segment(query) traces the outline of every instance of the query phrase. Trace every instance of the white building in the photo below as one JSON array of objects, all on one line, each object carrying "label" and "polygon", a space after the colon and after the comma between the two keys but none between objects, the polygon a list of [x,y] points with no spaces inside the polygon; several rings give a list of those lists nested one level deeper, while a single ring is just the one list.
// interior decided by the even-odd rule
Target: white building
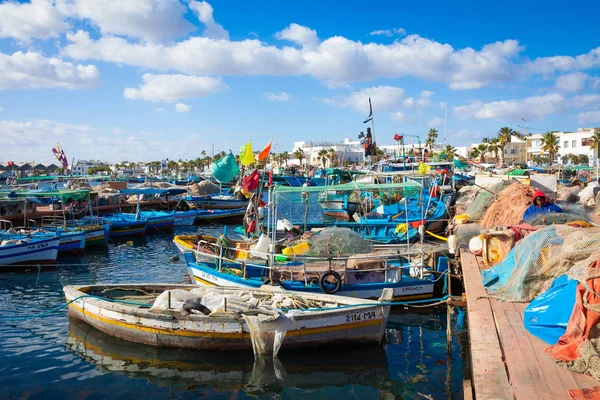
[{"label": "white building", "polygon": [[73,175],[76,176],[87,175],[90,168],[94,166],[108,166],[108,163],[102,162],[103,161],[91,160],[78,160],[77,162],[72,168]]},{"label": "white building", "polygon": [[[574,132],[553,132],[558,137],[559,149],[557,156],[559,161],[565,156],[569,154],[580,155],[586,155],[590,158],[590,163],[594,163],[597,156],[595,150],[589,144],[590,139],[594,134],[596,132],[600,132],[600,128],[580,128]],[[542,134],[537,133],[532,135],[528,138],[528,146],[527,151],[529,158],[534,155],[539,155],[544,153],[542,149]]]},{"label": "white building", "polygon": [[[293,155],[298,149],[304,153],[303,164],[318,166],[323,166],[323,162],[318,153],[323,150],[329,151],[331,149],[335,150],[337,163],[355,163],[359,164],[364,162],[364,150],[359,141],[352,141],[346,137],[343,142],[330,142],[324,141],[320,142],[314,141],[306,142],[308,141],[295,142],[293,150],[291,151],[289,164],[295,164],[300,165],[300,160]],[[326,160],[324,165],[329,166],[330,161]]]}]

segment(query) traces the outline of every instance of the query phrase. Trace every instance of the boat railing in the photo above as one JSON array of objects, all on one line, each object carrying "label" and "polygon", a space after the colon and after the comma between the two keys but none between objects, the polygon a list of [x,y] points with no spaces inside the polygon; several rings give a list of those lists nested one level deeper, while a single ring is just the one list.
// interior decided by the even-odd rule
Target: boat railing
[{"label": "boat railing", "polygon": [[[332,257],[295,255],[286,257],[286,262],[301,262],[305,284],[308,285],[308,273],[322,273],[333,270],[333,262],[343,263],[344,281],[349,274],[356,274],[368,272],[382,272],[386,280],[391,271],[409,270],[413,268],[421,268],[420,275],[423,279],[423,270],[425,266],[422,262],[418,263],[410,262],[412,258],[423,260],[424,253],[422,249],[415,249],[404,252],[397,251],[393,253],[371,254],[366,254]],[[222,273],[223,261],[231,263],[239,263],[242,267],[242,275],[245,280],[247,276],[247,267],[254,267],[269,270],[270,276],[275,269],[283,274],[289,271],[290,281],[294,281],[294,270],[286,267],[293,267],[299,265],[277,265],[277,259],[283,255],[270,252],[263,252],[256,250],[235,248],[204,240],[198,240],[196,254],[205,257],[215,258],[218,271]],[[379,268],[357,269],[348,269],[349,260],[355,261],[370,260],[383,262],[383,266]],[[232,252],[242,251],[265,260],[265,265],[250,261],[246,258],[230,258],[223,256],[227,251]],[[306,269],[309,263],[328,262],[328,267],[322,270]],[[205,253],[200,251],[202,245],[214,248],[214,254]],[[396,275],[396,281],[402,281],[402,273]],[[389,261],[400,261],[399,265],[390,265]],[[409,263],[403,265],[403,259]]]}]

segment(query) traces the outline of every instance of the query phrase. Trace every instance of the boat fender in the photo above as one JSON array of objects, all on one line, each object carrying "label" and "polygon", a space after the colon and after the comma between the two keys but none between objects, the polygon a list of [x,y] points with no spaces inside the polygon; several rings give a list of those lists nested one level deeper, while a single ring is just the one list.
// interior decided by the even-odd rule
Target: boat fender
[{"label": "boat fender", "polygon": [[[333,294],[337,292],[341,287],[341,278],[339,274],[335,271],[327,271],[321,275],[319,281],[319,285],[322,291],[327,294]],[[335,283],[333,288],[326,286],[327,278],[331,276],[334,278]]]},{"label": "boat fender", "polygon": [[194,311],[198,311],[205,315],[209,315],[212,311],[202,304],[200,298],[195,298],[197,299],[189,299],[185,301],[182,307],[185,312],[191,313]]}]

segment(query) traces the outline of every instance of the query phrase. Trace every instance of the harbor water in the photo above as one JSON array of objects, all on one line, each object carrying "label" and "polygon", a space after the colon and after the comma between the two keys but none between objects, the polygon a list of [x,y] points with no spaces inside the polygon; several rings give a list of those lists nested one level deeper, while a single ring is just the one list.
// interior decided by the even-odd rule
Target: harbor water
[{"label": "harbor water", "polygon": [[[439,399],[462,398],[466,338],[452,318],[452,342],[447,352],[447,317],[445,308],[417,312],[413,310],[394,310],[389,320],[383,346],[317,348],[309,351],[281,353],[278,360],[255,362],[252,354],[195,351],[158,348],[131,343],[106,335],[82,323],[70,322],[65,308],[39,318],[18,320],[5,318],[34,316],[66,303],[61,289],[64,285],[106,283],[191,283],[182,257],[176,261],[171,259],[179,255],[170,234],[156,234],[132,243],[122,242],[111,243],[107,249],[88,253],[82,258],[61,258],[57,267],[50,270],[0,274],[0,373],[0,399],[102,399],[157,398],[292,398],[421,399],[426,398]],[[198,232],[221,233],[222,227],[175,227],[175,234],[190,234]]]}]

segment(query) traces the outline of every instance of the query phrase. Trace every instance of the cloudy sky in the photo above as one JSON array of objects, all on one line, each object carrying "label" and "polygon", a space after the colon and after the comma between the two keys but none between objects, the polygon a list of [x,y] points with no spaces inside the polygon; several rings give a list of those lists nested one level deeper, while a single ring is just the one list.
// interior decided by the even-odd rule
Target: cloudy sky
[{"label": "cloudy sky", "polygon": [[543,7],[523,1],[400,2],[348,1],[271,1],[83,0],[0,1],[0,160],[52,162],[51,148],[60,141],[70,158],[91,158],[111,161],[197,158],[202,150],[236,150],[250,138],[257,149],[274,137],[277,153],[291,148],[294,141],[355,139],[368,112],[368,97],[372,98],[378,144],[391,144],[395,132],[424,137],[431,126],[440,130],[443,138],[446,110],[448,141],[456,146],[472,143],[506,125],[518,130],[526,117],[533,132],[600,126],[600,32],[588,19],[600,11],[598,1],[546,1]]}]

